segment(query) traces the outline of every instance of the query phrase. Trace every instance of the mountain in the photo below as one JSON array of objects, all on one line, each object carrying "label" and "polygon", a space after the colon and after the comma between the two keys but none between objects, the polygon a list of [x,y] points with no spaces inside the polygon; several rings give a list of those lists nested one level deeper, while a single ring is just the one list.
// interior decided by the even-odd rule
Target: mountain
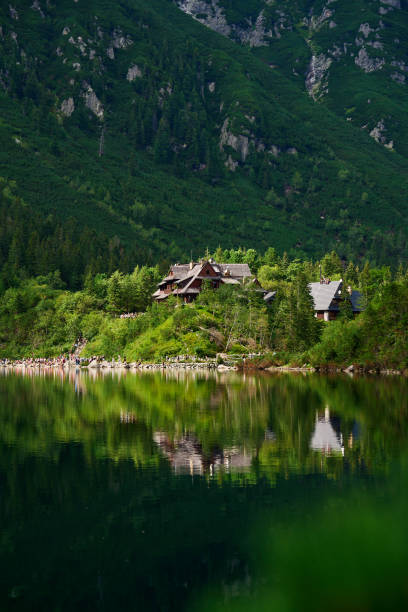
[{"label": "mountain", "polygon": [[8,274],[19,265],[31,274],[65,267],[63,278],[73,283],[69,270],[74,267],[76,283],[88,266],[98,270],[190,256],[218,246],[275,247],[279,250],[310,257],[335,248],[343,258],[370,259],[378,263],[395,263],[407,255],[408,126],[405,83],[408,15],[405,3],[394,0],[371,1],[253,0],[58,0],[15,0],[0,7],[0,264]]},{"label": "mountain", "polygon": [[339,116],[364,130],[378,142],[407,157],[408,147],[406,112],[408,97],[406,82],[408,74],[407,53],[408,29],[407,3],[400,0],[325,0],[319,1],[279,0],[226,1],[177,0],[179,8],[202,23],[241,44],[249,46],[257,57],[269,63],[271,69],[277,69],[308,92],[311,97]]}]

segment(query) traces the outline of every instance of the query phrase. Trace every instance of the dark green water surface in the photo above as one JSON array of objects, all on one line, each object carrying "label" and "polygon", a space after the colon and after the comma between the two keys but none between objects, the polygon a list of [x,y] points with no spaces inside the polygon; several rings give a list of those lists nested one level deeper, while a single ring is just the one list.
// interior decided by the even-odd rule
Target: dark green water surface
[{"label": "dark green water surface", "polygon": [[408,607],[408,481],[406,477],[408,442],[408,380],[400,378],[357,379],[311,375],[246,376],[235,374],[91,374],[54,372],[37,374],[0,370],[0,610],[136,610],[140,611],[219,610],[262,610],[301,612],[305,610],[402,610]]}]

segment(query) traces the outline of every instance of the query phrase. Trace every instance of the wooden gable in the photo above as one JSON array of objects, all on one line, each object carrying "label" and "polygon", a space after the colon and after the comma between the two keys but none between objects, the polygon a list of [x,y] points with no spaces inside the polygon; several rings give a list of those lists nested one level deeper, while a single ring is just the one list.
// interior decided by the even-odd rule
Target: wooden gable
[{"label": "wooden gable", "polygon": [[203,266],[199,274],[199,276],[207,277],[214,277],[218,276],[218,273],[217,273],[209,262],[206,262]]}]

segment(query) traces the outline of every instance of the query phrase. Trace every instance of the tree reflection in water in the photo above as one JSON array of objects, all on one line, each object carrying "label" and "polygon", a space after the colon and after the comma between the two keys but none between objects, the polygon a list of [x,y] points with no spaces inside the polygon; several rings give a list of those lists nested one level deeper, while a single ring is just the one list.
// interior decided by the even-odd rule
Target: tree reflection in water
[{"label": "tree reflection in water", "polygon": [[[2,536],[0,542],[0,609],[106,609],[181,610],[201,599],[202,589],[211,584],[234,603],[235,584],[241,597],[246,588],[252,596],[257,577],[264,573],[275,575],[276,564],[291,567],[299,593],[307,592],[296,559],[307,565],[304,531],[307,527],[309,548],[314,535],[323,539],[311,556],[323,572],[319,555],[326,560],[329,509],[335,507],[337,516],[348,516],[344,543],[338,531],[332,536],[340,552],[345,543],[356,554],[350,539],[356,530],[364,555],[373,554],[361,541],[362,536],[348,515],[350,498],[354,507],[364,506],[367,494],[391,498],[407,450],[407,383],[405,379],[326,377],[311,375],[246,376],[238,374],[173,372],[157,373],[46,371],[34,373],[3,370],[0,376],[0,471]],[[284,597],[274,583],[263,595],[263,604]],[[204,596],[206,609],[217,609],[220,597]],[[274,525],[273,540],[277,558],[270,554],[268,525]],[[309,609],[301,598],[283,609]],[[369,538],[378,525],[369,510],[364,510],[370,522]],[[257,525],[263,525],[263,535],[249,536]],[[286,573],[280,575],[281,584],[291,591]],[[402,551],[390,545],[395,558],[400,561]],[[328,604],[310,592],[322,608]],[[342,598],[343,609],[354,609]],[[256,547],[265,540],[265,552]],[[338,552],[344,566],[350,562]],[[242,610],[251,608],[243,599]],[[303,570],[311,583],[310,570]]]}]

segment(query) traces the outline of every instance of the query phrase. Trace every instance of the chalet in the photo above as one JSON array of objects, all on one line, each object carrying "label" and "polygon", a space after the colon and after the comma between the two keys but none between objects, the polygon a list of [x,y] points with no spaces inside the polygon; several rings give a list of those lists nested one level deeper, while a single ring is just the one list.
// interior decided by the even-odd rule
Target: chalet
[{"label": "chalet", "polygon": [[158,284],[158,288],[152,297],[159,302],[165,300],[171,295],[179,297],[186,303],[190,303],[196,298],[203,288],[204,282],[209,282],[214,289],[218,289],[222,285],[240,285],[248,279],[252,278],[251,270],[247,264],[218,264],[211,259],[200,263],[178,264],[172,265],[167,276]]},{"label": "chalet", "polygon": [[351,289],[351,287],[344,288],[342,280],[336,281],[331,281],[323,278],[320,282],[309,283],[309,287],[314,303],[315,316],[326,321],[335,320],[340,312],[340,306],[346,297],[350,300],[354,316],[356,316],[363,310],[362,303],[362,296],[360,292]]}]

